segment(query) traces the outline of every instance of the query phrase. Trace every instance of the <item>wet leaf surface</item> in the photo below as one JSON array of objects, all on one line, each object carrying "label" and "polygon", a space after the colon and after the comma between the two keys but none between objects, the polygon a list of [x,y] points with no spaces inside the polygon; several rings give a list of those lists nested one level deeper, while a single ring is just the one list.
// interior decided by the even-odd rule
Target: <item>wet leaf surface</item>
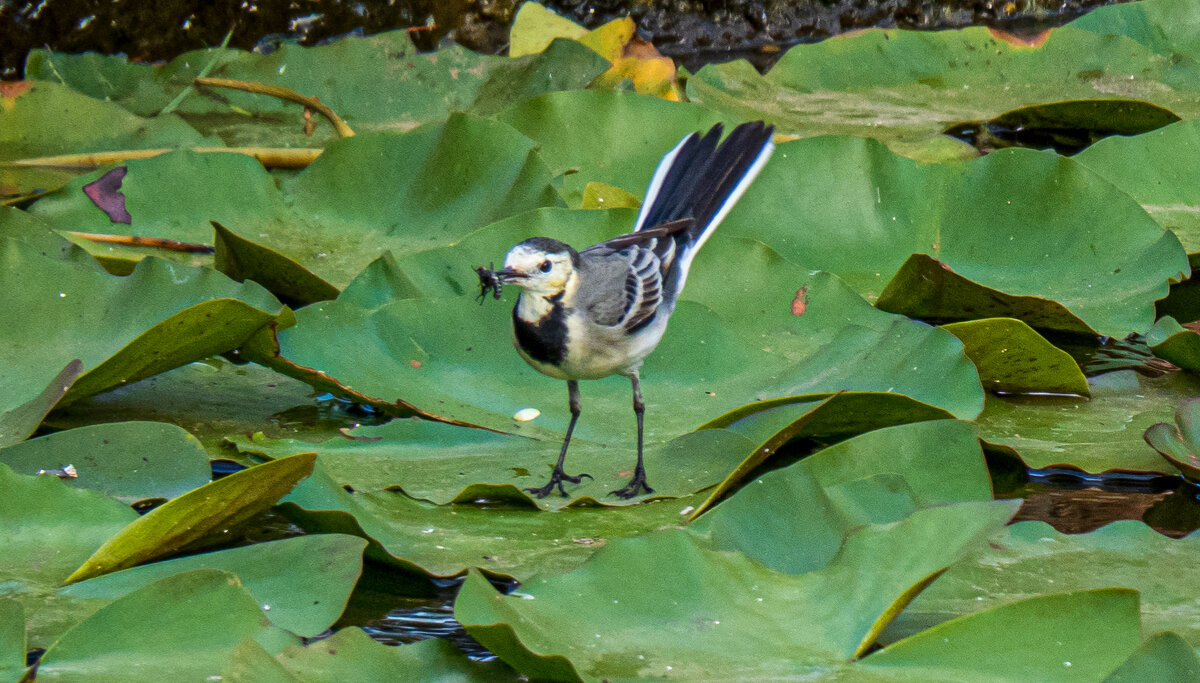
[{"label": "wet leaf surface", "polygon": [[224,673],[223,679],[251,683],[265,680],[298,681],[306,683],[334,683],[347,680],[420,680],[444,683],[478,681],[517,681],[516,673],[499,661],[484,663],[469,660],[452,644],[436,638],[396,647],[389,647],[374,641],[359,628],[345,628],[323,640],[305,645],[291,645],[273,657],[253,641],[244,642],[235,652]]},{"label": "wet leaf surface", "polygon": [[37,672],[38,680],[107,681],[123,678],[135,669],[141,675],[159,679],[185,677],[203,680],[220,673],[224,662],[241,641],[252,637],[273,649],[295,642],[295,638],[274,626],[234,575],[214,570],[197,570],[167,577],[133,592],[101,609],[66,633],[45,651]]},{"label": "wet leaf surface", "polygon": [[127,503],[150,498],[173,498],[205,484],[210,480],[209,459],[201,444],[184,430],[176,426],[154,422],[127,422],[114,424],[102,424],[51,434],[0,449],[0,461],[20,474],[35,475],[40,470],[60,470],[70,465],[78,475],[64,480],[72,486],[94,490]]},{"label": "wet leaf surface", "polygon": [[910,606],[885,635],[891,641],[953,617],[1050,592],[1087,590],[1113,586],[1124,586],[1141,592],[1141,614],[1147,633],[1170,629],[1194,643],[1198,635],[1194,616],[1200,605],[1193,590],[1197,569],[1193,560],[1199,539],[1194,535],[1181,539],[1166,538],[1139,521],[1118,521],[1086,534],[1061,534],[1042,522],[1021,522],[1010,527],[969,558],[951,568]]},{"label": "wet leaf surface", "polygon": [[1087,380],[1076,361],[1068,354],[1054,346],[1026,324],[1018,320],[1007,318],[995,318],[948,324],[942,327],[960,339],[964,345],[964,351],[976,366],[985,389],[995,392],[1012,393],[1032,392],[1089,395]]},{"label": "wet leaf surface", "polygon": [[1113,470],[1174,473],[1172,469],[1143,440],[1142,435],[1152,424],[1171,420],[1178,403],[1200,391],[1196,381],[1180,372],[1156,378],[1142,377],[1130,369],[1094,377],[1089,380],[1091,399],[1040,397],[1025,398],[989,396],[985,408],[978,420],[982,439],[1014,448],[1029,467],[1040,468],[1064,465],[1095,473]]},{"label": "wet leaf surface", "polygon": [[315,455],[301,454],[260,465],[204,485],[168,502],[137,519],[109,539],[77,568],[67,579],[66,583],[73,583],[171,555],[203,539],[210,534],[222,534],[264,511],[312,472]]}]

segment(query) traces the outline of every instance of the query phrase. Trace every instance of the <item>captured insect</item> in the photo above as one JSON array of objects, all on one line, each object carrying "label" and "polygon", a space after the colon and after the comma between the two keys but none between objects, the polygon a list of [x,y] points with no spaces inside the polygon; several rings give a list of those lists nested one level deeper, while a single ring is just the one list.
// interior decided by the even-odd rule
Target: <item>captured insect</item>
[{"label": "captured insect", "polygon": [[494,263],[490,263],[488,268],[480,266],[474,268],[479,277],[480,283],[480,293],[476,300],[482,305],[490,289],[494,299],[499,300],[502,295],[502,282],[497,276],[494,271]]}]

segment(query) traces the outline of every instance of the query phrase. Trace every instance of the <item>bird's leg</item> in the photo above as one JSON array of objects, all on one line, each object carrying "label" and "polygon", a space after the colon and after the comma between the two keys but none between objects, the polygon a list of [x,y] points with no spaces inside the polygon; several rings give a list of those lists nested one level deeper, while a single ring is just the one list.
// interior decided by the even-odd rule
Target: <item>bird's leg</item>
[{"label": "bird's leg", "polygon": [[633,406],[637,422],[637,461],[633,477],[625,487],[609,493],[625,499],[636,497],[644,489],[646,494],[654,493],[654,489],[648,486],[643,460],[643,419],[645,408],[640,388],[639,375],[635,372],[631,377],[633,396]]},{"label": "bird's leg", "polygon": [[593,478],[588,474],[582,473],[575,476],[566,474],[563,469],[565,458],[575,425],[581,413],[581,405],[577,380],[568,380],[569,400],[569,408],[572,415],[556,466],[549,481],[545,486],[538,488],[529,488],[523,489],[542,499],[556,488],[563,497],[568,497],[561,482],[566,481],[577,484],[581,482],[583,477]]}]

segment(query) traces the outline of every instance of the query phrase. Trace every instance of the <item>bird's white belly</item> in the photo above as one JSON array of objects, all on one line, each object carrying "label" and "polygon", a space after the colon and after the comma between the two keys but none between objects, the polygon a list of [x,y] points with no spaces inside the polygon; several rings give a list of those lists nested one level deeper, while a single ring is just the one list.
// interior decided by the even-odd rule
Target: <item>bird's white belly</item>
[{"label": "bird's white belly", "polygon": [[541,373],[559,379],[598,379],[616,374],[629,375],[638,369],[647,355],[656,347],[666,328],[667,314],[634,335],[628,335],[623,330],[590,324],[583,317],[574,315],[567,318],[567,352],[562,364],[554,365],[533,359],[517,345],[517,349],[524,360]]}]

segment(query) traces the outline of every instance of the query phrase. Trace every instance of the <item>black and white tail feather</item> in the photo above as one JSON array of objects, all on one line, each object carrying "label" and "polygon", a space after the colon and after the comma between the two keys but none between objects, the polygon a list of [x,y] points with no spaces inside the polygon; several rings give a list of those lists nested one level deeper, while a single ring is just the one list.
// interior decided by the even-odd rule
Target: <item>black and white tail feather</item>
[{"label": "black and white tail feather", "polygon": [[578,251],[559,241],[541,237],[528,239],[509,250],[502,270],[477,268],[483,294],[490,288],[498,298],[501,284],[514,283],[523,289],[513,313],[514,342],[523,359],[543,374],[568,381],[571,418],[551,480],[543,487],[525,489],[542,498],[555,490],[565,497],[563,482],[580,483],[585,474],[569,475],[564,472],[564,459],[581,409],[578,381],[620,374],[631,379],[637,427],[637,459],[633,477],[626,486],[610,493],[626,499],[654,491],[647,483],[643,461],[643,416],[645,408],[640,389],[639,371],[644,358],[657,346],[685,283],[694,256],[748,188],[771,155],[773,127],[757,122],[738,125],[723,142],[719,123],[703,135],[691,134],[665,155],[654,173],[633,232]]},{"label": "black and white tail feather", "polygon": [[699,133],[690,134],[662,158],[652,178],[633,232],[592,246],[580,253],[582,257],[619,254],[628,258],[630,269],[626,284],[627,303],[626,314],[619,324],[629,333],[636,333],[661,315],[670,315],[685,283],[694,256],[745,192],[772,154],[775,145],[771,142],[774,128],[761,122],[741,124],[718,146],[724,127],[718,123],[702,137]]}]

